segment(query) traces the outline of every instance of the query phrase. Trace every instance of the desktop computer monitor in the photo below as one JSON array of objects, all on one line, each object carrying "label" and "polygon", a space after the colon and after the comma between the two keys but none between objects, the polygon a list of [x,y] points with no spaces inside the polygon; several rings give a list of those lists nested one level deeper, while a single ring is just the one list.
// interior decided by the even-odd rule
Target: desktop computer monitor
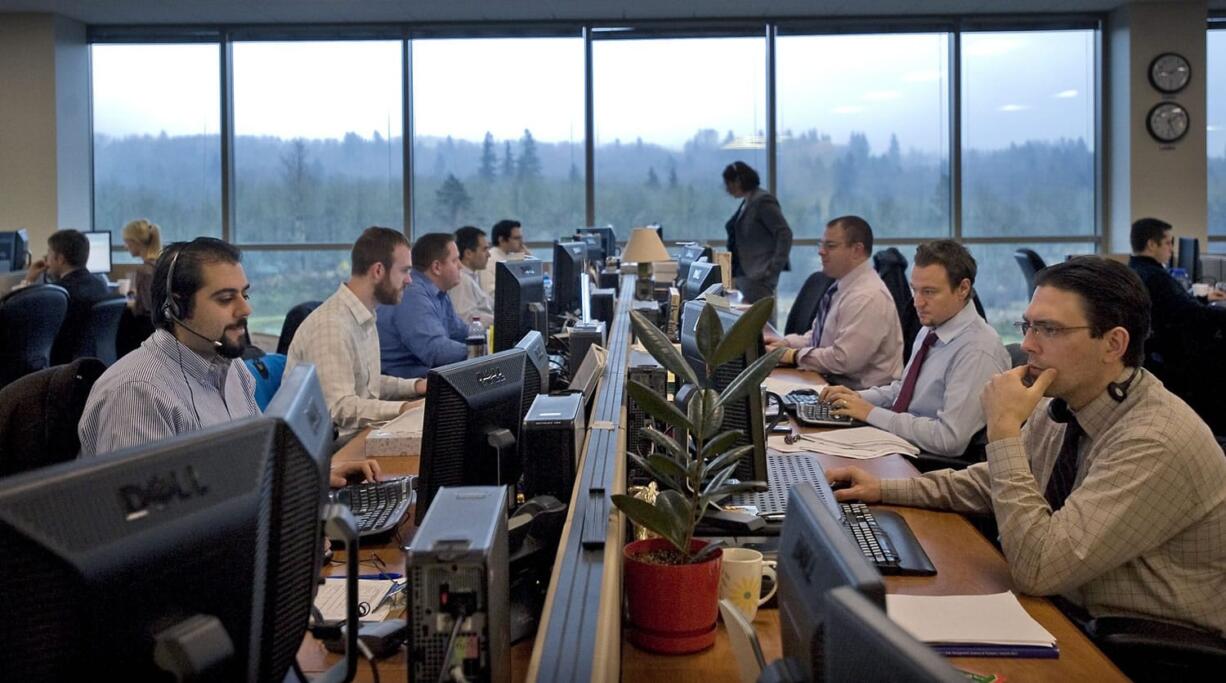
[{"label": "desktop computer monitor", "polygon": [[677,257],[678,267],[676,285],[683,286],[687,281],[689,272],[692,264],[704,259],[709,263],[713,258],[713,251],[711,247],[702,245],[695,243],[682,245]]},{"label": "desktop computer monitor", "polygon": [[691,264],[682,290],[682,300],[687,301],[695,299],[709,287],[722,282],[721,266],[712,263],[699,261]]},{"label": "desktop computer monitor", "polygon": [[[724,406],[724,420],[720,431],[736,430],[741,434],[735,446],[753,444],[753,450],[749,455],[742,457],[735,471],[735,476],[742,481],[767,481],[766,442],[762,391],[749,391],[745,397]],[[698,348],[695,328],[706,301],[688,301],[683,306],[680,336],[682,354],[701,381],[707,381],[706,367]],[[722,391],[745,369],[766,352],[760,333],[757,344],[753,345],[742,355],[718,368],[711,380],[713,387]],[[739,313],[715,307],[724,331],[728,331],[739,317]]]},{"label": "desktop computer monitor", "polygon": [[865,683],[891,683],[895,681],[906,681],[910,683],[966,683],[967,677],[955,669],[944,657],[912,636],[888,617],[885,611],[850,586],[842,586],[827,593],[825,602],[824,681],[857,681]]},{"label": "desktop computer monitor", "polygon": [[833,510],[837,503],[828,499],[811,483],[805,482],[793,486],[788,495],[787,515],[782,528],[778,553],[778,605],[783,657],[821,680],[826,596],[831,589],[849,585],[883,610],[885,605],[884,583],[878,570],[870,564],[842,526]]},{"label": "desktop computer monitor", "polygon": [[599,235],[601,243],[601,253],[598,268],[603,267],[604,261],[608,258],[617,254],[617,246],[616,237],[613,227],[583,227],[576,230],[578,235],[589,234]]},{"label": "desktop computer monitor", "polygon": [[1178,238],[1178,246],[1176,267],[1183,268],[1194,283],[1199,281],[1201,277],[1201,270],[1199,260],[1199,241],[1197,238],[1185,237]]},{"label": "desktop computer monitor", "polygon": [[494,303],[495,309],[493,350],[500,351],[511,349],[530,331],[537,330],[543,334],[548,333],[542,262],[534,258],[527,258],[520,260],[495,263],[495,292]]},{"label": "desktop computer monitor", "polygon": [[29,241],[27,232],[24,228],[14,231],[8,231],[0,232],[0,272],[12,272],[24,270],[27,266],[29,253],[28,248]]},{"label": "desktop computer monitor", "polygon": [[573,237],[573,241],[585,243],[586,247],[586,262],[593,264],[604,264],[604,248],[600,234],[594,234],[577,232],[577,234]]},{"label": "desktop computer monitor", "polygon": [[517,447],[523,415],[525,359],[524,349],[515,348],[433,369],[428,373],[424,423],[430,426],[423,434],[415,514],[416,524],[421,524],[432,500],[442,486],[516,485],[521,469]]},{"label": "desktop computer monitor", "polygon": [[157,638],[190,648],[217,663],[208,680],[281,681],[295,659],[305,631],[322,558],[320,517],[328,486],[332,423],[312,366],[299,366],[289,375],[263,416],[244,419],[100,457],[75,460],[0,480],[0,546],[8,571],[0,589],[5,618],[0,625],[0,669],[6,679],[29,681],[86,679],[108,670],[133,680],[174,680],[159,666]]},{"label": "desktop computer monitor", "polygon": [[586,270],[587,245],[583,242],[555,242],[554,247],[552,280],[553,286],[552,312],[559,315],[578,311],[581,307],[581,295],[582,279],[587,277]]},{"label": "desktop computer monitor", "polygon": [[87,262],[87,270],[94,274],[109,274],[112,268],[111,231],[90,231],[84,233],[89,243],[89,254]]}]

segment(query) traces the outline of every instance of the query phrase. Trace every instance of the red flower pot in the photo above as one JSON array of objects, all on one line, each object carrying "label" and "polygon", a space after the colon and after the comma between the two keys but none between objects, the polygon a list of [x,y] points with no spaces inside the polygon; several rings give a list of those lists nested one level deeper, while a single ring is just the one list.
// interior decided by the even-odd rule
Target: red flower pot
[{"label": "red flower pot", "polygon": [[[657,538],[632,542],[624,547],[624,588],[629,606],[631,642],[640,648],[664,654],[684,654],[706,649],[714,643],[718,610],[718,593],[722,551],[717,551],[703,563],[680,565],[656,565],[637,560],[637,556],[648,552],[673,547],[667,540]],[[691,552],[706,546],[706,541],[692,540]]]}]

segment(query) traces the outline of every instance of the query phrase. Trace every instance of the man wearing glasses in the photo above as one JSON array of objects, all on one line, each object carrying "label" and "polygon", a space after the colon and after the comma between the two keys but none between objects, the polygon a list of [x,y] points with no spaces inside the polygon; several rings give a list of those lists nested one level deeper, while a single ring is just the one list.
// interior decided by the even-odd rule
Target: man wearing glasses
[{"label": "man wearing glasses", "polygon": [[960,471],[943,470],[904,480],[880,480],[855,467],[830,469],[828,477],[851,485],[836,492],[836,498],[994,514],[1015,587],[1030,595],[1062,595],[1075,616],[1136,616],[1195,627],[1218,636],[1226,634],[1226,459],[1207,426],[1189,407],[1140,366],[1150,318],[1149,299],[1139,278],[1123,264],[1096,257],[1082,257],[1041,270],[1033,297],[1020,324],[1029,363],[993,377],[981,394],[988,432],[987,461]]},{"label": "man wearing glasses", "polygon": [[787,348],[781,363],[819,372],[830,383],[858,389],[889,384],[901,377],[903,340],[897,310],[889,290],[873,268],[871,260],[873,237],[870,225],[857,215],[832,219],[827,225],[819,249],[824,274],[835,280],[820,299],[813,326],[808,332],[780,337],[768,331],[764,333],[768,349]]}]

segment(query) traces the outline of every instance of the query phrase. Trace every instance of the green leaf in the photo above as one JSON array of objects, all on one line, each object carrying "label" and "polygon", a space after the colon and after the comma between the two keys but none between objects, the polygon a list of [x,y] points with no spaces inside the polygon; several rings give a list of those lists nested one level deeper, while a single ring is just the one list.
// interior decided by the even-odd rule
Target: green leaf
[{"label": "green leaf", "polygon": [[735,470],[735,466],[729,466],[719,470],[703,488],[702,495],[704,497],[710,496],[712,492],[716,491],[728,480]]},{"label": "green leaf", "polygon": [[680,551],[688,555],[688,549],[680,547],[684,540],[677,538],[675,532],[689,522],[674,519],[671,511],[664,508],[655,506],[635,497],[623,494],[616,494],[610,497],[614,505],[636,523],[668,540]]},{"label": "green leaf", "polygon": [[706,302],[701,311],[695,329],[696,342],[700,355],[709,366],[715,352],[723,340],[723,327],[717,312],[712,304]]},{"label": "green leaf", "polygon": [[738,460],[746,454],[752,451],[754,447],[751,443],[731,450],[725,453],[709,463],[707,468],[711,471],[717,471],[731,464],[736,464]]},{"label": "green leaf", "polygon": [[742,398],[750,391],[759,391],[761,384],[775,367],[786,349],[778,348],[761,357],[738,375],[733,381],[729,383],[720,396],[720,404],[724,405]]},{"label": "green leaf", "polygon": [[672,478],[680,485],[671,488],[681,490],[688,490],[688,486],[682,487],[682,485],[687,485],[686,476],[686,469],[674,461],[659,455],[653,455],[646,459],[646,463],[654,470]]},{"label": "green leaf", "polygon": [[676,376],[691,384],[699,385],[697,376],[681,354],[663,332],[640,313],[631,310],[631,321],[636,338],[653,358]]},{"label": "green leaf", "polygon": [[675,547],[687,556],[690,554],[687,541],[691,537],[695,522],[694,511],[690,506],[690,502],[680,491],[661,491],[656,498],[656,508],[663,510],[673,526],[670,537]]},{"label": "green leaf", "polygon": [[634,380],[627,382],[626,389],[632,399],[653,418],[663,421],[673,426],[690,431],[694,429],[689,419],[671,402],[655,393],[652,389]]},{"label": "green leaf", "polygon": [[660,483],[663,488],[681,489],[684,485],[685,479],[684,475],[678,480],[666,472],[657,469],[645,458],[636,454],[631,453],[629,456],[632,462],[647,473],[648,476]]},{"label": "green leaf", "polygon": [[700,506],[717,503],[727,497],[737,493],[754,491],[756,488],[754,484],[737,482],[733,484],[726,484],[706,495],[700,497],[699,502]]},{"label": "green leaf", "polygon": [[666,452],[675,461],[686,466],[690,460],[688,450],[684,446],[654,427],[649,426],[641,429],[640,434],[646,437]]},{"label": "green leaf", "polygon": [[714,437],[707,440],[704,445],[703,459],[708,461],[726,451],[733,446],[741,437],[741,432],[732,430],[721,433]]},{"label": "green leaf", "polygon": [[724,338],[707,363],[715,369],[736,358],[752,345],[757,343],[767,322],[771,319],[775,302],[773,296],[756,302],[746,311],[739,316],[730,330],[726,331]]},{"label": "green leaf", "polygon": [[704,440],[715,436],[723,425],[724,415],[724,410],[720,400],[720,393],[712,389],[706,389],[701,392],[703,398],[702,405],[703,412],[702,417],[702,435]]},{"label": "green leaf", "polygon": [[709,539],[709,543],[693,555],[690,561],[691,564],[698,564],[707,560],[713,553],[721,548],[724,544],[724,540],[719,538]]}]

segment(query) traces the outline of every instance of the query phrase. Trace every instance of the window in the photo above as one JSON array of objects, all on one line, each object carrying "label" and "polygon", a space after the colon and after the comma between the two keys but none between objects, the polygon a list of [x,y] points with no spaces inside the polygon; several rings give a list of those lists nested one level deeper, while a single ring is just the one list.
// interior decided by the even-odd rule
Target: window
[{"label": "window", "polygon": [[1040,236],[1094,235],[1095,231],[1095,45],[1098,33],[1092,30],[981,32],[962,34],[962,235],[967,236]]},{"label": "window", "polygon": [[1207,130],[1208,182],[1208,232],[1211,238],[1226,238],[1226,30],[1210,30],[1207,35],[1207,73],[1206,78],[1208,123]]},{"label": "window", "polygon": [[412,43],[414,191],[414,233],[451,232],[464,225],[475,225],[488,232],[498,220],[509,218],[522,222],[528,241],[545,242],[570,234],[585,222],[583,40],[577,38],[548,38],[422,39]]},{"label": "window", "polygon": [[220,88],[219,49],[217,44],[160,44],[152,45],[98,44],[91,47],[94,133],[94,227],[99,230],[111,230],[114,244],[122,245],[121,227],[135,218],[147,218],[161,227],[164,244],[201,235],[221,236],[220,167]]},{"label": "window", "polygon": [[613,225],[624,240],[631,227],[659,223],[668,241],[687,239],[726,239],[724,225],[737,209],[737,201],[725,193],[721,173],[727,164],[740,159],[756,169],[767,186],[765,162],[765,40],[758,38],[648,39],[600,40],[593,45],[593,71],[595,140],[595,223]]},{"label": "window", "polygon": [[777,40],[778,146],[779,200],[797,238],[820,238],[829,218],[854,213],[870,221],[877,237],[942,236],[950,234],[948,34],[893,34],[885,35],[782,36]]},{"label": "window", "polygon": [[274,251],[264,250],[246,250],[243,254],[243,267],[250,286],[252,313],[248,321],[249,332],[279,336],[285,315],[293,306],[306,301],[322,301],[335,292],[339,284],[347,280],[350,274],[350,249],[308,251],[287,249]]},{"label": "window", "polygon": [[403,228],[402,93],[401,43],[397,41],[342,41],[334,42],[237,42],[233,46],[236,223],[232,239],[237,243],[350,243],[370,224]]},{"label": "window", "polygon": [[1063,262],[1069,256],[1095,253],[1095,244],[1091,242],[1081,243],[1038,243],[1027,241],[1014,244],[968,244],[967,247],[977,262],[977,273],[975,289],[985,309],[988,320],[998,332],[1005,343],[1020,342],[1021,337],[1011,323],[1019,320],[1029,302],[1028,288],[1020,267],[1014,257],[1015,250],[1022,247],[1034,249],[1047,264]]}]

